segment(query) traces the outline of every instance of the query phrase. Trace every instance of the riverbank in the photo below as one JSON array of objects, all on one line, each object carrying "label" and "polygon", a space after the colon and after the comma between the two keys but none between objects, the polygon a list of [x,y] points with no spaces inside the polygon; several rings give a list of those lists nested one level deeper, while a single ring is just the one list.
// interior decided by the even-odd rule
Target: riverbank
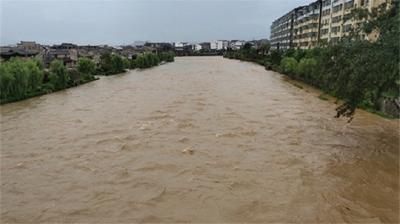
[{"label": "riverbank", "polygon": [[[296,87],[305,91],[306,92],[311,92],[309,91],[315,92],[315,97],[319,98],[319,99],[324,101],[328,101],[335,104],[335,105],[339,105],[343,103],[343,101],[328,93],[327,93],[316,87],[303,82],[301,80],[297,80],[290,77],[279,72],[276,72],[284,76],[285,78],[284,80]],[[369,113],[374,114],[383,118],[393,120],[398,120],[398,118],[373,109],[374,108],[363,107],[365,106],[360,106],[357,110],[362,110]],[[246,61],[247,62],[254,63],[258,65],[260,65],[260,64],[256,62]]]},{"label": "riverbank", "polygon": [[[392,97],[398,93],[389,86],[385,90],[380,87],[380,94],[376,93],[378,87],[373,85],[369,87],[365,87],[365,92],[359,93],[356,97],[352,96],[348,90],[344,90],[345,85],[357,92],[360,87],[356,84],[349,86],[349,83],[342,83],[344,78],[339,77],[343,75],[336,75],[343,72],[347,69],[342,69],[337,66],[330,65],[329,60],[336,57],[330,56],[334,50],[330,49],[315,48],[310,50],[290,50],[285,52],[277,51],[272,51],[267,55],[261,55],[251,49],[246,49],[234,52],[228,52],[223,56],[227,58],[250,62],[263,66],[267,70],[271,70],[285,75],[290,79],[309,85],[319,89],[324,92],[323,95],[329,95],[340,100],[334,100],[337,102],[341,102],[336,109],[338,116],[346,116],[351,117],[355,110],[354,105],[357,104],[355,108],[360,108],[387,118],[396,119],[400,118],[400,101]],[[396,85],[394,81],[392,85]],[[359,96],[361,94],[364,96]]]},{"label": "riverbank", "polygon": [[89,83],[95,81],[99,79],[100,78],[96,77],[90,80],[87,80],[83,81],[77,85],[70,86],[66,88],[53,91],[50,92],[46,91],[41,91],[27,95],[23,98],[19,99],[9,99],[1,101],[0,100],[0,105],[16,102],[24,100],[31,98],[40,96],[53,93],[60,91],[66,90],[66,89],[78,87],[87,83]]},{"label": "riverbank", "polygon": [[[277,71],[318,88],[344,101],[336,109],[336,117],[344,116],[351,118],[358,107],[362,107],[381,112],[394,117],[400,118],[400,83],[399,79],[400,69],[400,45],[398,39],[400,32],[398,24],[399,18],[399,2],[394,2],[386,7],[378,7],[372,14],[356,12],[349,14],[349,19],[358,19],[363,18],[353,31],[335,41],[328,43],[318,40],[316,46],[311,47],[310,42],[298,43],[292,43],[284,47],[279,45],[279,41],[273,46],[266,45],[256,48],[247,42],[239,51],[228,51],[224,56],[231,58],[254,61],[264,65],[266,69]],[[373,39],[364,37],[374,35]],[[379,35],[374,34],[378,29]]]},{"label": "riverbank", "polygon": [[42,63],[34,59],[25,61],[17,59],[11,59],[10,61],[0,64],[0,105],[23,100],[55,92],[82,85],[86,83],[98,80],[95,76],[102,76],[116,75],[124,73],[128,70],[137,69],[145,69],[161,65],[168,62],[173,62],[175,55],[169,52],[163,52],[158,54],[148,53],[142,54],[130,60],[115,54],[107,53],[103,54],[99,64],[96,64],[91,60],[87,58],[80,58],[75,69],[66,68],[61,61],[55,60],[51,63],[49,68],[45,69]]},{"label": "riverbank", "polygon": [[50,64],[48,68],[44,67],[43,63],[36,59],[22,60],[17,58],[13,58],[8,61],[0,63],[0,104],[3,104],[17,101],[58,91],[77,86],[96,80],[92,71],[89,71],[88,68],[94,68],[94,63],[87,59],[79,59],[77,68],[75,69],[67,68],[62,61],[57,60],[53,60]]},{"label": "riverbank", "polygon": [[205,56],[223,56],[224,51],[208,52],[185,52],[175,51],[175,54],[178,56],[198,56],[196,57]]},{"label": "riverbank", "polygon": [[[329,101],[337,105],[343,104],[343,101],[332,95],[328,93],[327,93],[320,89],[315,87],[315,86],[310,85],[299,80],[294,79],[289,76],[282,74],[285,76],[285,80],[292,84],[293,85],[301,89],[307,89],[304,91],[309,91],[311,87],[311,89],[315,89],[320,92],[317,96],[320,100]],[[388,119],[394,120],[398,120],[400,118],[391,115],[374,109],[370,107],[362,106],[360,106],[357,108],[365,111],[379,116]],[[247,61],[247,62],[254,63],[258,65],[263,65],[256,62]],[[281,73],[277,71],[276,72],[280,74],[281,74]]]}]

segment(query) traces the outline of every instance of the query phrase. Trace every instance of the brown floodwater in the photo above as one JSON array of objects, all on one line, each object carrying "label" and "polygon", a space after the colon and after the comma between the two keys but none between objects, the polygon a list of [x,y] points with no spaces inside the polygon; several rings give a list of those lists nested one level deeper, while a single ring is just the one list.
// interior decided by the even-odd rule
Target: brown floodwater
[{"label": "brown floodwater", "polygon": [[280,74],[268,71],[255,64],[216,57],[182,57],[174,62],[143,71],[131,71],[122,75],[107,77],[79,87],[19,102],[1,106],[1,222],[35,223],[42,222],[119,223],[136,222],[229,222],[377,223],[399,223],[399,121],[386,119],[360,110],[350,124],[346,119],[335,119],[335,102],[318,99],[319,92],[308,87],[300,88],[287,81]]}]

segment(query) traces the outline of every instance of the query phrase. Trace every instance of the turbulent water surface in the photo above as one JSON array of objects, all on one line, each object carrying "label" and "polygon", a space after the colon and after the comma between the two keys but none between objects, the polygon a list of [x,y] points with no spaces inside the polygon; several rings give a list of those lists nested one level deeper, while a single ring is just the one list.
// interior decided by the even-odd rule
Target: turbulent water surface
[{"label": "turbulent water surface", "polygon": [[334,119],[336,104],[319,99],[317,92],[309,88],[301,89],[288,82],[279,74],[266,71],[258,65],[215,57],[176,57],[176,62],[143,71],[132,71],[122,75],[109,77],[75,88],[19,102],[1,106],[1,217],[3,222],[189,222],[347,222],[374,223],[399,221],[399,129],[397,120],[389,120],[361,111],[349,125],[345,119]]}]

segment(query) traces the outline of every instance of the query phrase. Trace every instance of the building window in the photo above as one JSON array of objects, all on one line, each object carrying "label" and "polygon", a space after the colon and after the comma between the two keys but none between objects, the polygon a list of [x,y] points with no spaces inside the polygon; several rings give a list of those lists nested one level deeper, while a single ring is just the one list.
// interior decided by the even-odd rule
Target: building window
[{"label": "building window", "polygon": [[327,0],[323,2],[323,7],[330,6],[331,4],[331,0]]},{"label": "building window", "polygon": [[360,5],[363,6],[368,6],[369,4],[369,0],[361,0]]},{"label": "building window", "polygon": [[346,25],[343,27],[343,31],[346,32],[350,32],[352,29],[352,25],[351,24],[347,24],[349,25]]},{"label": "building window", "polygon": [[336,23],[341,21],[342,17],[343,16],[337,16],[332,18],[332,23]]},{"label": "building window", "polygon": [[343,17],[344,22],[345,22],[351,19],[352,17],[352,13],[347,13],[349,14],[345,14]]},{"label": "building window", "polygon": [[321,32],[322,35],[325,35],[329,33],[329,29],[322,29]]},{"label": "building window", "polygon": [[326,9],[328,10],[324,10],[322,13],[322,16],[325,16],[330,15],[330,9]]},{"label": "building window", "polygon": [[333,9],[333,13],[335,13],[342,10],[343,8],[343,4],[342,4],[335,6]]},{"label": "building window", "polygon": [[354,0],[351,0],[353,1],[346,2],[344,8],[347,9],[355,7],[354,6]]},{"label": "building window", "polygon": [[335,26],[337,27],[332,27],[331,31],[332,29],[332,33],[337,34],[339,31],[340,33],[340,26]]}]

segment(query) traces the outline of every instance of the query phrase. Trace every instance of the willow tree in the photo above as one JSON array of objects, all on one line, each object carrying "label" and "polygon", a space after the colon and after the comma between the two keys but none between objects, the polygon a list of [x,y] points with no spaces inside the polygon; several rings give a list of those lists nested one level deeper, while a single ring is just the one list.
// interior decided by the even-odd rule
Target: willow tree
[{"label": "willow tree", "polygon": [[53,60],[50,65],[50,78],[49,76],[50,81],[56,89],[63,89],[67,87],[69,79],[68,72],[62,61],[58,60]]}]

